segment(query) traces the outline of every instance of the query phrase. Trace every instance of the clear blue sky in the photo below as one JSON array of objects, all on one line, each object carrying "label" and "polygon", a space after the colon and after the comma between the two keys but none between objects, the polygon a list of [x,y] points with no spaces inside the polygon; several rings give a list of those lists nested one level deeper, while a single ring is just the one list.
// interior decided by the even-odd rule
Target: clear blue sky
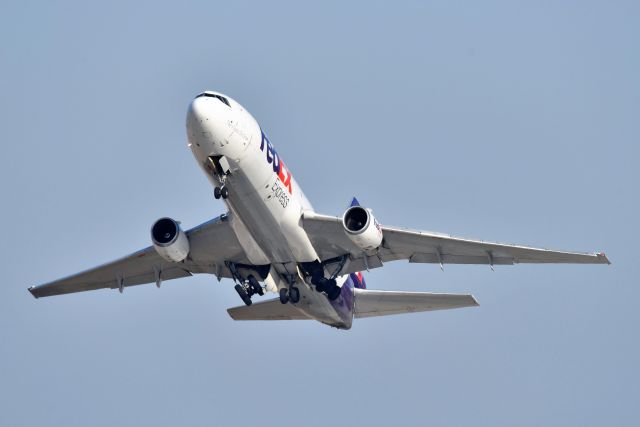
[{"label": "clear blue sky", "polygon": [[[0,288],[0,426],[408,425],[567,426],[639,424],[638,216],[640,85],[639,8],[637,2],[422,2],[418,3],[328,2],[302,6],[295,2],[212,2],[163,4],[159,2],[13,2],[0,4],[0,97],[2,281]],[[348,333],[312,322],[234,323],[224,309],[241,303],[230,284],[205,276],[140,287],[34,300],[25,288],[102,263],[148,245],[150,224],[160,216],[171,215],[190,228],[224,211],[185,145],[184,115],[190,99],[204,89],[220,90],[235,98],[255,115],[315,206],[322,213],[340,214],[355,194],[383,223],[567,250],[607,251],[613,266],[516,266],[512,267],[448,266],[393,264],[367,274],[369,288],[474,293],[480,308],[362,320]]]}]

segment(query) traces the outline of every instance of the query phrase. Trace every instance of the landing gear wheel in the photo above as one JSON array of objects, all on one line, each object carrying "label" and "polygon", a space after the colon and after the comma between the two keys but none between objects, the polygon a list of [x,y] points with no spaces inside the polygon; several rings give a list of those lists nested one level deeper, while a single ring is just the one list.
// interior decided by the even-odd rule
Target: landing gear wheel
[{"label": "landing gear wheel", "polygon": [[279,290],[279,294],[280,302],[283,304],[287,304],[289,301],[288,290],[285,288],[283,288]]},{"label": "landing gear wheel", "polygon": [[318,292],[323,292],[327,290],[326,281],[327,280],[323,278],[321,279],[316,281],[312,280],[312,282],[315,286],[315,290]]},{"label": "landing gear wheel", "polygon": [[341,292],[341,287],[334,285],[328,292],[328,297],[330,301],[334,301],[335,300],[340,296]]},{"label": "landing gear wheel", "polygon": [[298,303],[300,299],[300,293],[298,288],[296,287],[291,287],[289,291],[289,298],[292,303]]},{"label": "landing gear wheel", "polygon": [[221,189],[219,187],[215,187],[214,190],[214,195],[215,199],[220,199],[221,195]]},{"label": "landing gear wheel", "polygon": [[251,288],[253,292],[253,293],[257,293],[258,295],[263,296],[264,292],[258,281],[253,275],[249,275],[247,279]]},{"label": "landing gear wheel", "polygon": [[245,305],[250,306],[252,303],[250,296],[247,293],[242,285],[238,284],[236,286],[235,284],[235,289],[238,294],[241,298],[245,304]]},{"label": "landing gear wheel", "polygon": [[221,196],[223,199],[227,199],[229,195],[229,191],[227,187],[225,186],[221,188],[220,192]]}]

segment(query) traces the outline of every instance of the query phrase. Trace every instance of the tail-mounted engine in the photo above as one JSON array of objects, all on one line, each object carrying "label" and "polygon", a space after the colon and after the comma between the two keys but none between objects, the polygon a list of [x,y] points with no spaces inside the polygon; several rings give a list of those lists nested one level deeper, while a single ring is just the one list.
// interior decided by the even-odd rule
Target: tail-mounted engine
[{"label": "tail-mounted engine", "polygon": [[347,236],[359,247],[365,251],[373,250],[377,248],[381,245],[383,236],[381,228],[378,222],[372,214],[370,210],[360,206],[352,206],[344,213],[342,223]]},{"label": "tail-mounted engine", "polygon": [[151,236],[154,247],[161,257],[169,261],[176,262],[180,262],[187,258],[190,248],[189,242],[187,236],[181,229],[178,222],[170,218],[161,218],[155,222],[151,229]]}]

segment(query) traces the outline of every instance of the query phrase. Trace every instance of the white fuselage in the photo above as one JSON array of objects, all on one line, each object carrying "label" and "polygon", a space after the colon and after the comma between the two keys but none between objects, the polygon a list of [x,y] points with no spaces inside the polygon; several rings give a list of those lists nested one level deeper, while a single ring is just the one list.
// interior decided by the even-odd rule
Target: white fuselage
[{"label": "white fuselage", "polygon": [[[230,223],[250,262],[255,265],[271,265],[272,269],[268,280],[273,282],[278,289],[288,285],[283,277],[295,277],[302,297],[296,307],[320,321],[342,327],[350,327],[350,318],[348,325],[325,296],[312,290],[299,274],[298,263],[317,261],[319,257],[301,224],[301,218],[304,210],[312,210],[312,207],[288,169],[264,134],[256,120],[239,104],[227,96],[213,92],[206,92],[192,100],[187,115],[187,130],[189,146],[199,164],[214,187],[225,185],[229,191],[228,198],[224,200],[229,210]],[[225,175],[220,174],[220,164],[228,168]]]}]

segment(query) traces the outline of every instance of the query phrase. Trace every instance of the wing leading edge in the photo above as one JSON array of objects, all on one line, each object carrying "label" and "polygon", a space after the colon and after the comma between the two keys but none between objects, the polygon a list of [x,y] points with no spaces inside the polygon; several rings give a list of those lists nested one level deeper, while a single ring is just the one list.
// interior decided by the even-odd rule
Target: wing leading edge
[{"label": "wing leading edge", "polygon": [[415,263],[465,264],[507,265],[519,263],[570,263],[593,264],[611,264],[604,253],[582,253],[550,250],[546,249],[481,241],[456,237],[444,234],[422,231],[407,230],[393,227],[382,227],[383,239],[381,247],[375,252],[365,253],[348,238],[343,230],[341,218],[337,217],[305,212],[302,223],[321,259],[325,261],[347,255],[349,259],[342,270],[344,274],[382,266],[384,262],[404,259]]}]

